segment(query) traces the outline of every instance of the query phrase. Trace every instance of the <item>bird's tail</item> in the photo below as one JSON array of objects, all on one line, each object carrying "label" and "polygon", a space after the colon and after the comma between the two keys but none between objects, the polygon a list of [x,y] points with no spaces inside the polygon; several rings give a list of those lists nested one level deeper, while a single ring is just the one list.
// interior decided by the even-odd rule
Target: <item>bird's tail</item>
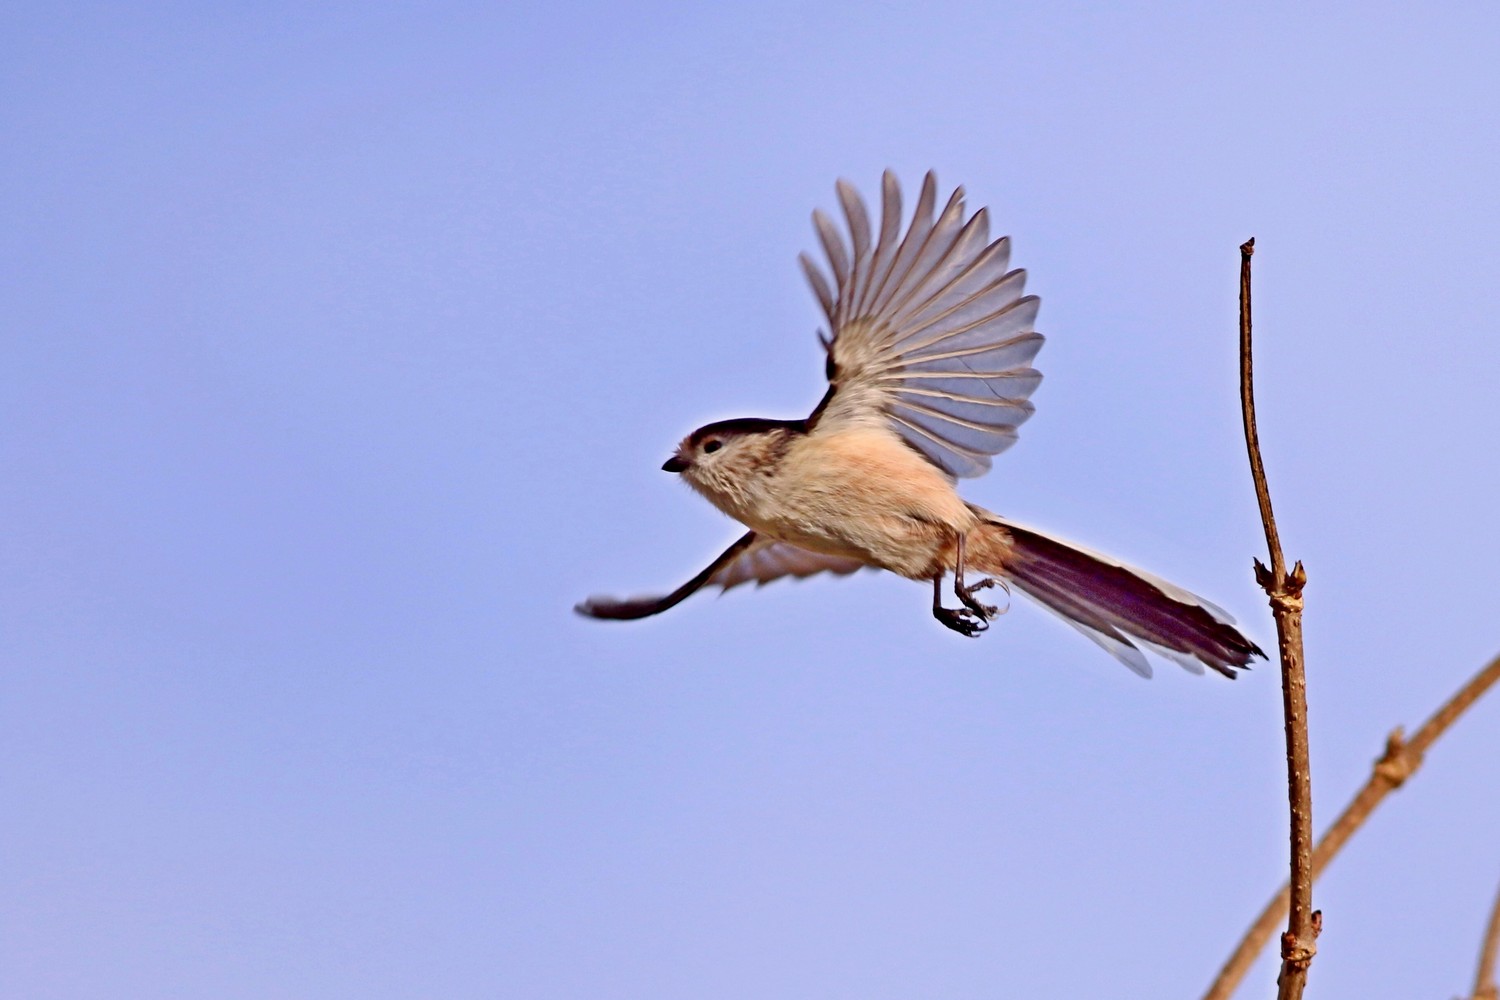
[{"label": "bird's tail", "polygon": [[1152,671],[1139,646],[1164,656],[1199,674],[1206,665],[1231,679],[1255,657],[1265,654],[1237,630],[1229,614],[1191,593],[1110,558],[1010,522],[976,507],[983,523],[966,538],[968,571],[998,576],[1069,623],[1137,673],[1149,677]]}]

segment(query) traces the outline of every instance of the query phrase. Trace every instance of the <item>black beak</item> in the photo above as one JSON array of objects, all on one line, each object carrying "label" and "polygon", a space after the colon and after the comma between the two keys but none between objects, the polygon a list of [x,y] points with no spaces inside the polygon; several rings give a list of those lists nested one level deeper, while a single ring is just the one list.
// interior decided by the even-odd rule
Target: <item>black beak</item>
[{"label": "black beak", "polygon": [[662,466],[663,471],[674,473],[680,473],[688,467],[687,463],[678,456],[674,455],[665,462]]}]

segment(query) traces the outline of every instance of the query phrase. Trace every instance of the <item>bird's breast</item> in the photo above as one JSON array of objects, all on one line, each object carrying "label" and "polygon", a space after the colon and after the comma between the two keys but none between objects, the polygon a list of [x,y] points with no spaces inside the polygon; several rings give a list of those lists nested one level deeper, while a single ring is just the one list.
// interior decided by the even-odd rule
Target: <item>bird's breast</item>
[{"label": "bird's breast", "polygon": [[975,518],[940,471],[887,432],[847,431],[836,435],[810,435],[790,449],[776,472],[760,483],[744,523],[762,533],[822,553],[852,557],[911,578],[927,578],[944,565],[956,534],[969,530]]}]

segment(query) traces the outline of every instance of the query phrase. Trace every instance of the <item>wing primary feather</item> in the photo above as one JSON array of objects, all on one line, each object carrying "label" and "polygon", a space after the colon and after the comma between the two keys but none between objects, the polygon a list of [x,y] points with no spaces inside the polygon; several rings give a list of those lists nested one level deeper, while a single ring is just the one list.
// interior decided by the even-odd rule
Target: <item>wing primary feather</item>
[{"label": "wing primary feather", "polygon": [[[1026,364],[1040,348],[1045,339],[1034,331],[1028,331],[1010,338],[992,342],[988,341],[961,347],[951,348],[947,351],[927,354],[912,359],[912,364],[931,364],[936,362],[976,356],[1005,350],[1009,348],[1020,347],[1029,351],[1024,360],[1017,359],[1014,364]],[[959,374],[944,370],[941,374]],[[927,369],[935,374],[940,372]]]},{"label": "wing primary feather", "polygon": [[925,246],[927,237],[932,227],[932,218],[936,196],[936,175],[930,170],[925,176],[913,217],[885,280],[883,288],[873,301],[869,309],[870,314],[878,314],[882,312],[889,297],[897,292],[916,258]]},{"label": "wing primary feather", "polygon": [[[1005,317],[1024,297],[1025,271],[1017,270],[1007,274],[968,296],[945,304],[937,300],[947,295],[946,290],[920,308],[915,316],[905,318],[898,325],[901,333],[896,345],[905,353],[920,352],[941,344],[945,340],[962,335]],[[1025,326],[1030,324],[1019,311],[1008,318]],[[921,340],[922,335],[940,324],[939,331]],[[939,307],[941,311],[934,312],[929,316],[923,316],[924,312]],[[1028,332],[1018,327],[1011,335]],[[1006,336],[998,331],[995,336]]]},{"label": "wing primary feather", "polygon": [[[1034,332],[1030,328],[1034,323],[1035,316],[1040,300],[1035,296],[1024,296],[1000,310],[955,328],[947,330],[916,344],[905,345],[902,353],[909,357],[919,355],[921,361],[931,360],[938,357],[959,356],[968,353],[976,353],[974,349],[982,345],[972,345],[966,348],[954,348],[950,354],[929,354],[921,353],[944,342],[979,329],[1011,313],[1017,314],[1009,317],[1013,321],[1020,321],[1023,328],[1011,336],[1018,340]],[[1000,342],[986,340],[984,346],[989,350],[1001,346]],[[1041,335],[1036,335],[1039,342]]]},{"label": "wing primary feather", "polygon": [[834,324],[835,308],[833,294],[824,275],[809,255],[804,252],[799,254],[798,258],[807,279],[822,309],[830,324]]},{"label": "wing primary feather", "polygon": [[858,192],[851,183],[841,178],[835,185],[850,232],[852,248],[850,286],[847,291],[845,308],[848,314],[855,315],[854,306],[862,296],[871,263],[871,229],[867,210]]},{"label": "wing primary feather", "polygon": [[813,213],[813,221],[833,273],[837,295],[835,301],[836,316],[835,323],[842,322],[846,306],[850,275],[849,271],[850,265],[846,249],[841,238],[829,217],[819,209]]},{"label": "wing primary feather", "polygon": [[872,259],[869,276],[858,300],[854,303],[853,314],[857,316],[864,315],[868,304],[884,285],[900,233],[901,211],[901,196],[899,184],[893,172],[888,169],[882,174],[882,202],[881,231]]},{"label": "wing primary feather", "polygon": [[871,232],[867,210],[858,192],[851,183],[841,178],[835,185],[847,221],[850,227],[853,251],[856,258],[868,255],[871,241]]},{"label": "wing primary feather", "polygon": [[[1008,240],[1002,239],[988,245],[939,288],[923,299],[904,308],[899,315],[893,312],[890,324],[903,331],[904,340],[938,322],[992,297],[1003,299],[991,310],[997,312],[1013,302],[1024,286],[1025,270],[1003,271],[1004,266],[1008,261]],[[964,286],[977,280],[983,283],[973,290]],[[953,302],[943,302],[945,297],[956,296]],[[936,309],[929,317],[923,314]],[[987,273],[994,273],[994,277],[986,278]],[[1005,297],[1013,292],[1013,297]]]},{"label": "wing primary feather", "polygon": [[750,531],[738,539],[698,574],[669,594],[664,596],[618,600],[607,598],[590,598],[575,606],[575,611],[589,617],[617,620],[634,620],[666,611],[703,587],[712,576],[747,550],[757,539],[756,532]]},{"label": "wing primary feather", "polygon": [[[1013,429],[1030,416],[1029,411],[1018,419],[1006,419],[1003,423],[990,424],[948,413],[904,396],[895,406],[909,410],[913,413],[929,416],[978,433],[989,434]],[[1011,404],[1018,409],[1029,409],[1031,404],[1022,402]]]},{"label": "wing primary feather", "polygon": [[988,226],[982,222],[976,226],[973,219],[979,219],[979,213],[967,223],[961,222],[964,209],[962,187],[953,192],[948,203],[928,237],[922,253],[916,258],[909,273],[914,278],[909,285],[903,278],[903,286],[881,310],[892,318],[892,326],[899,329],[900,324],[897,317],[908,308],[909,303],[943,273],[950,258],[961,258],[966,244],[972,241],[976,233],[982,235]]},{"label": "wing primary feather", "polygon": [[866,566],[861,560],[818,553],[784,542],[762,540],[713,575],[707,583],[719,586],[725,591],[752,581],[758,588],[781,578],[790,577],[799,579],[825,572],[841,575],[852,573]]},{"label": "wing primary feather", "polygon": [[996,410],[1005,409],[1019,411],[1019,416],[1006,422],[1005,426],[1015,426],[1031,416],[1035,407],[1027,400],[1002,396],[992,391],[989,398],[949,390],[921,388],[909,385],[898,390],[900,397],[919,396],[967,406],[982,408],[988,407]]},{"label": "wing primary feather", "polygon": [[974,219],[978,219],[978,239],[981,244],[989,244],[989,212],[987,206],[981,208],[975,215]]},{"label": "wing primary feather", "polygon": [[[970,380],[982,383],[999,379],[1009,379],[1040,380],[1041,373],[1034,369],[1007,369],[1001,370],[918,371],[912,370],[902,371],[901,381],[940,380]],[[1008,398],[1025,398],[1019,394]]]},{"label": "wing primary feather", "polygon": [[[929,220],[920,240],[900,271],[872,312],[885,317],[892,317],[909,298],[913,280],[919,286],[924,283],[935,258],[939,259],[948,250],[957,234],[953,232],[956,218],[962,215],[962,188],[954,191],[943,211],[937,216],[935,221]],[[940,251],[933,248],[946,243]],[[895,330],[894,324],[887,323],[888,328]],[[903,244],[903,259],[907,247]],[[908,240],[913,235],[909,231]]]}]

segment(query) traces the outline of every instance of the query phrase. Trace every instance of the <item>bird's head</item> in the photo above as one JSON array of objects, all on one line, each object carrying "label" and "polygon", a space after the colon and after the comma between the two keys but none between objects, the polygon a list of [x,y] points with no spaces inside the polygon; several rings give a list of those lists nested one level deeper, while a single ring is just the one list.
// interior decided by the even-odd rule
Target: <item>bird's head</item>
[{"label": "bird's head", "polygon": [[735,515],[758,485],[774,475],[794,438],[806,431],[805,422],[751,418],[740,418],[712,423],[699,428],[685,438],[662,467],[664,471],[680,474],[686,482],[722,509]]}]

